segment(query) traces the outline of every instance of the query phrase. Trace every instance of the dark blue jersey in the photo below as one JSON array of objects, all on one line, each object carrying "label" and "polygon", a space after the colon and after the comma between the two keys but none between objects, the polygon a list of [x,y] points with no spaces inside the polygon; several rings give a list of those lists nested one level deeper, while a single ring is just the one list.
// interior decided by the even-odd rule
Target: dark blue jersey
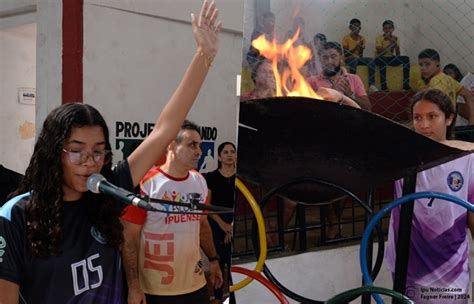
[{"label": "dark blue jersey", "polygon": [[[0,209],[0,278],[16,283],[20,286],[20,303],[123,303],[122,265],[120,252],[107,245],[107,241],[91,223],[89,214],[91,205],[89,201],[94,195],[83,195],[80,201],[64,202],[63,207],[63,231],[59,255],[46,258],[40,258],[32,257],[26,234],[25,208],[30,194],[23,194],[12,199]],[[134,190],[127,161],[118,164],[114,171],[113,183],[128,190]]]}]

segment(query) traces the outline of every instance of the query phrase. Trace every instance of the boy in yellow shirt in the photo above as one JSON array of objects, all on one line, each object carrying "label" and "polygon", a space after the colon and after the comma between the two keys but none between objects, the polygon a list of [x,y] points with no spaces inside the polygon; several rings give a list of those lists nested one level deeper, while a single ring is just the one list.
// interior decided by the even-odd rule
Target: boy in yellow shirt
[{"label": "boy in yellow shirt", "polygon": [[400,56],[400,41],[397,36],[393,35],[394,27],[394,23],[390,20],[383,21],[383,33],[376,37],[376,49],[375,56],[376,54],[375,64],[380,67],[381,89],[383,90],[387,90],[386,77],[386,70],[387,66],[394,66],[403,65],[403,90],[410,90],[409,82],[410,66],[410,61],[408,56]]},{"label": "boy in yellow shirt", "polygon": [[[452,103],[458,114],[467,119],[471,125],[474,124],[474,96],[461,84],[449,76],[443,73],[440,67],[440,55],[435,49],[425,49],[419,53],[418,58],[422,79],[418,86],[419,89],[434,88],[439,89],[450,97]],[[457,103],[457,96],[462,96],[466,103]]]},{"label": "boy in yellow shirt", "polygon": [[368,71],[369,91],[378,91],[378,88],[375,87],[375,64],[373,58],[363,57],[363,53],[366,46],[366,40],[364,36],[360,34],[361,28],[361,20],[354,18],[350,20],[349,27],[350,33],[342,38],[342,46],[344,50],[345,62],[351,74],[356,74],[357,66],[360,65],[365,65],[368,67]]}]

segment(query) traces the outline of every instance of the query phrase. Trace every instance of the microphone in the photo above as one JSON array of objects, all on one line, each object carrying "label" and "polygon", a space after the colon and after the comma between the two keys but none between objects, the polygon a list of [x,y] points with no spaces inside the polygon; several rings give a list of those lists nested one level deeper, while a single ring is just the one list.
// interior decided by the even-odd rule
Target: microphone
[{"label": "microphone", "polygon": [[130,204],[139,208],[152,211],[156,209],[149,204],[149,203],[142,199],[138,197],[134,194],[122,188],[116,186],[106,180],[105,177],[97,173],[90,176],[87,181],[87,188],[92,192],[97,194],[102,193],[113,197],[118,200],[127,204]]}]

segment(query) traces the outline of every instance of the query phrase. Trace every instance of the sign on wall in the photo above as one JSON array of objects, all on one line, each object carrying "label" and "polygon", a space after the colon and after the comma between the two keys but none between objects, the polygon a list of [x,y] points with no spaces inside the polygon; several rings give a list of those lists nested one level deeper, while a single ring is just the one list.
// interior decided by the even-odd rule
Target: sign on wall
[{"label": "sign on wall", "polygon": [[[116,151],[114,153],[116,161],[124,159],[133,152],[144,139],[147,136],[151,133],[154,127],[155,123],[145,122],[115,121],[115,144],[112,145]],[[200,126],[200,132],[202,139],[201,149],[202,153],[198,163],[197,170],[202,173],[210,172],[217,169],[217,161],[215,148],[218,131],[217,127],[209,126]]]}]

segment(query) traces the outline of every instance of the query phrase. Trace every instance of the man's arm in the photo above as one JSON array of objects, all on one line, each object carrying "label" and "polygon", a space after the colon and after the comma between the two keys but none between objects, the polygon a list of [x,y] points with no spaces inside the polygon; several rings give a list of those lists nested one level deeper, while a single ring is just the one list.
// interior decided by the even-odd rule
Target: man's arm
[{"label": "man's arm", "polygon": [[357,82],[353,90],[347,78],[343,76],[338,78],[333,88],[340,92],[354,101],[362,108],[369,111],[371,110],[371,104],[369,99],[366,93],[361,80],[357,77],[355,81]]},{"label": "man's arm", "polygon": [[140,236],[142,225],[135,224],[122,220],[124,240],[122,252],[123,263],[128,285],[128,304],[146,304],[144,293],[141,289],[138,274],[138,256],[140,240]]},{"label": "man's arm", "polygon": [[337,103],[342,104],[356,108],[360,109],[361,107],[354,101],[340,92],[334,89],[322,87],[319,87],[316,93],[323,100]]},{"label": "man's arm", "polygon": [[[206,215],[201,215],[200,222],[200,246],[208,258],[212,258],[218,256],[214,245],[213,238],[213,234]],[[216,288],[221,287],[223,282],[222,273],[220,269],[219,262],[218,260],[210,261],[210,265],[211,277],[210,276],[211,284]]]},{"label": "man's arm", "polygon": [[363,84],[362,81],[359,76],[356,75],[356,77],[354,80],[354,84],[353,91],[348,81],[347,83],[349,86],[349,90],[350,88],[351,95],[345,95],[353,99],[362,108],[368,111],[371,111],[372,104],[371,103],[368,96]]},{"label": "man's arm", "polygon": [[217,21],[218,11],[214,3],[208,4],[207,0],[204,0],[199,18],[192,15],[192,26],[197,46],[196,51],[181,81],[173,94],[156,119],[155,126],[153,130],[128,158],[127,157],[134,187],[138,185],[139,181],[146,173],[160,158],[164,154],[169,143],[174,139],[193,104],[196,99],[210,67],[218,51],[218,36],[221,27],[221,23]]},{"label": "man's arm", "polygon": [[396,56],[400,56],[400,46],[398,37],[394,36],[393,36],[395,40],[394,41],[394,48]]},{"label": "man's arm", "polygon": [[354,100],[361,108],[367,110],[367,111],[371,111],[371,106],[372,106],[369,98],[367,95],[363,96],[358,96],[354,95],[349,97]]},{"label": "man's arm", "polygon": [[213,236],[211,228],[209,224],[208,219],[206,215],[201,215],[200,222],[200,246],[208,258],[209,257],[213,257],[217,255],[213,240]]}]

